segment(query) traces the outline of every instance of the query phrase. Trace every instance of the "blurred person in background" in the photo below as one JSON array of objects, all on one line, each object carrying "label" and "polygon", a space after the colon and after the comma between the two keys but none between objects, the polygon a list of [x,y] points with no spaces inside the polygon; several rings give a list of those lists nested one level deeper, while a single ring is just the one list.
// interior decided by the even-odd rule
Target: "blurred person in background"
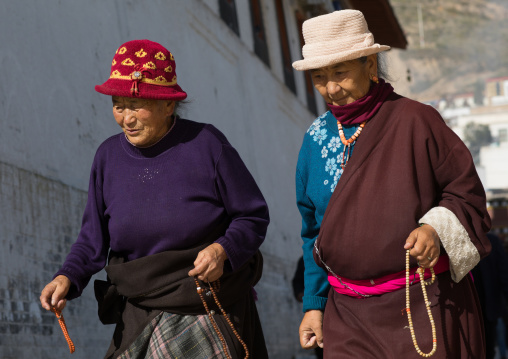
[{"label": "blurred person in background", "polygon": [[[390,48],[376,43],[361,12],[354,10],[343,10],[309,19],[303,23],[303,59],[292,63],[296,70],[309,71],[315,87],[330,109],[315,120],[305,134],[297,163],[296,180],[297,204],[302,217],[303,258],[305,263],[303,309],[305,313],[300,328],[300,341],[303,348],[324,347],[324,359],[341,358],[410,358],[434,355],[438,358],[483,358],[485,354],[483,326],[478,298],[469,272],[491,249],[486,234],[490,227],[484,191],[468,149],[433,108],[396,94],[384,77],[378,54]],[[420,277],[432,278],[423,286]]]},{"label": "blurred person in background", "polygon": [[[492,233],[488,233],[487,236],[492,246],[492,251],[487,257],[483,258],[477,266],[472,270],[475,286],[477,290],[482,310],[484,323],[486,343],[486,359],[492,359],[495,357],[496,350],[495,349],[498,341],[497,328],[499,319],[507,315],[508,291],[508,257],[498,236]],[[494,212],[492,207],[488,207],[488,211],[492,220],[494,217]],[[504,356],[506,353],[500,353]]]}]

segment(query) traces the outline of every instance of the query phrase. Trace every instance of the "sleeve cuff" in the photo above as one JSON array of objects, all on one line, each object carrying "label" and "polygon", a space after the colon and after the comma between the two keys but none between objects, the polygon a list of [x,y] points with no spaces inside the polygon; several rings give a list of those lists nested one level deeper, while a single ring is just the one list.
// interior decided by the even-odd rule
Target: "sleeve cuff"
[{"label": "sleeve cuff", "polygon": [[323,297],[315,296],[304,296],[303,299],[303,311],[304,313],[310,310],[319,310],[324,311],[327,302],[327,298]]},{"label": "sleeve cuff", "polygon": [[219,244],[223,247],[225,251],[227,256],[227,260],[225,262],[225,269],[230,270],[228,271],[233,271],[237,269],[242,265],[241,261],[236,254],[236,252],[233,246],[231,246],[224,236],[222,236],[214,242]]},{"label": "sleeve cuff", "polygon": [[71,282],[71,286],[68,292],[65,297],[67,300],[71,300],[77,298],[81,295],[83,290],[87,283],[84,285],[80,286],[80,282],[71,270],[66,270],[66,268],[61,268],[53,277],[53,279],[60,275],[63,275],[67,277]]},{"label": "sleeve cuff", "polygon": [[419,221],[420,224],[427,224],[433,227],[439,236],[441,243],[449,257],[451,277],[455,282],[459,282],[463,277],[479,263],[480,259],[480,255],[477,249],[469,237],[467,232],[453,212],[444,207],[434,207],[425,214]]}]

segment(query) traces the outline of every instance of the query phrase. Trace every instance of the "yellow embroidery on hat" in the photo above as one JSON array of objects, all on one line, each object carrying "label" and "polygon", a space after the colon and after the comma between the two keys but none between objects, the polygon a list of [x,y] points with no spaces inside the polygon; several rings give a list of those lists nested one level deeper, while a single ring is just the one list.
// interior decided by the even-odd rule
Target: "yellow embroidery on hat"
[{"label": "yellow embroidery on hat", "polygon": [[123,60],[121,64],[123,65],[130,66],[134,66],[135,64],[130,58],[126,58],[128,59]]},{"label": "yellow embroidery on hat", "polygon": [[123,47],[119,49],[118,52],[119,54],[123,54],[127,51],[126,47]]},{"label": "yellow embroidery on hat", "polygon": [[117,63],[115,59],[113,59],[112,64],[112,66],[116,65],[116,63]]},{"label": "yellow embroidery on hat", "polygon": [[146,56],[147,54],[147,52],[146,52],[142,49],[137,52],[135,52],[135,54],[136,56],[141,58]]},{"label": "yellow embroidery on hat", "polygon": [[[176,84],[176,79],[173,80],[175,81],[169,82],[164,79],[164,81],[158,81],[157,79],[153,80],[151,79],[143,78],[141,81],[141,82],[155,85],[166,86],[171,86]],[[160,77],[162,77],[161,75]]]},{"label": "yellow embroidery on hat", "polygon": [[149,69],[156,69],[156,65],[152,62],[147,62],[149,63],[146,63],[142,66]]},{"label": "yellow embroidery on hat", "polygon": [[112,72],[110,76],[110,78],[122,78],[122,77],[121,73],[117,70],[116,70]]},{"label": "yellow embroidery on hat", "polygon": [[[155,79],[149,79],[145,77],[142,77],[139,81],[143,83],[146,83],[154,85],[165,86],[172,86],[176,84],[176,75],[175,75],[172,80],[173,81],[169,82],[162,76],[160,76]],[[125,76],[127,75],[121,75],[120,71],[116,70],[111,73],[110,78],[113,79],[126,80],[131,81],[133,80],[131,75]]]},{"label": "yellow embroidery on hat", "polygon": [[155,56],[156,59],[161,60],[166,60],[166,57],[162,52],[158,52]]},{"label": "yellow embroidery on hat", "polygon": [[174,61],[174,58],[172,53],[170,53],[170,60],[173,61]]},{"label": "yellow embroidery on hat", "polygon": [[172,72],[173,70],[171,65],[167,67],[163,70],[166,72]]},{"label": "yellow embroidery on hat", "polygon": [[162,83],[166,83],[168,82],[164,76],[159,76],[153,80],[157,81],[155,82]]}]

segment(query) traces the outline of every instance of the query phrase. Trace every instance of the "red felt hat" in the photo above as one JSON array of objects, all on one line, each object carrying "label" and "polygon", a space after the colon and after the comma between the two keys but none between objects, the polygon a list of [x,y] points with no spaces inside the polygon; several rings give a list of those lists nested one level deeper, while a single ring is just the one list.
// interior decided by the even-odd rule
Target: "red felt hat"
[{"label": "red felt hat", "polygon": [[147,40],[134,40],[125,43],[117,50],[112,62],[111,71],[109,79],[101,85],[96,85],[95,90],[100,93],[107,95],[125,97],[164,100],[173,100],[177,101],[185,99],[187,95],[180,87],[177,83],[177,77],[175,71],[176,64],[173,55],[168,50],[158,43]]}]

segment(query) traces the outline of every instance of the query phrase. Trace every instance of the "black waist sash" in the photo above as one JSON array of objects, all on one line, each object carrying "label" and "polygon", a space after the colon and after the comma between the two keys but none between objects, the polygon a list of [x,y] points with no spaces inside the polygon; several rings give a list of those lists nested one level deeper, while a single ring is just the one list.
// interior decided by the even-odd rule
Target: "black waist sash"
[{"label": "black waist sash", "polygon": [[[108,281],[94,281],[95,293],[99,306],[99,319],[105,324],[116,324],[113,340],[105,358],[113,358],[126,350],[148,324],[162,311],[183,315],[192,315],[207,314],[197,293],[194,279],[188,276],[188,272],[193,268],[193,263],[199,252],[211,243],[206,243],[190,249],[168,251],[126,262],[123,257],[112,254],[105,269],[108,275]],[[237,329],[244,340],[242,335],[262,334],[251,292],[252,288],[261,278],[263,262],[261,253],[257,251],[255,255],[240,268],[235,271],[225,271],[220,280],[219,301],[228,313],[240,310],[236,315],[247,319],[240,322]],[[232,352],[238,345],[234,342],[232,333],[224,333],[230,327],[219,318],[218,322]],[[215,304],[212,296],[204,296],[210,309],[220,312]],[[252,314],[242,312],[254,310],[256,317],[246,318]],[[254,340],[259,344],[259,338]]]}]

